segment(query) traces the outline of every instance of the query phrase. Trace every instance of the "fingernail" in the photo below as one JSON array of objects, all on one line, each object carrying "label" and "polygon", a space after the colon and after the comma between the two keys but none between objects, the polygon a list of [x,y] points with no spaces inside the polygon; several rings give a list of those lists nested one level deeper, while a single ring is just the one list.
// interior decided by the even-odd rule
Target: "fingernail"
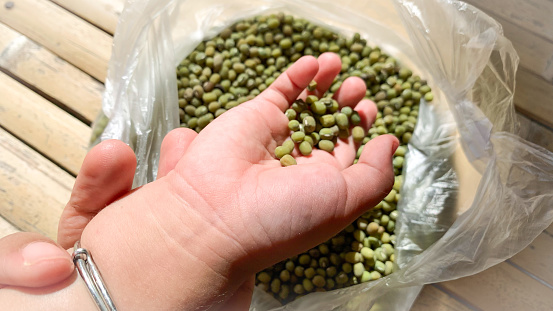
[{"label": "fingernail", "polygon": [[29,244],[22,250],[22,254],[24,261],[24,265],[28,265],[27,266],[36,264],[42,261],[56,259],[66,259],[68,255],[67,253],[58,247],[50,243],[44,242],[34,242]]}]

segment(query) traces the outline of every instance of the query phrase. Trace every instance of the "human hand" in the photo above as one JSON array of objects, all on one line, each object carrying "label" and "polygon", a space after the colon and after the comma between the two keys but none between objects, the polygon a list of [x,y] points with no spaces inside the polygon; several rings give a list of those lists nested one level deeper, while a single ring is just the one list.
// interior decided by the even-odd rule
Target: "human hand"
[{"label": "human hand", "polygon": [[[310,157],[299,157],[297,166],[284,167],[274,158],[273,149],[288,136],[287,119],[282,113],[315,76],[320,93],[329,86],[340,67],[339,57],[325,53],[318,61],[311,57],[302,58],[255,99],[229,111],[206,127],[175,160],[175,167],[163,177],[107,207],[94,218],[83,232],[82,244],[92,252],[117,303],[130,308],[159,308],[161,303],[166,307],[207,308],[224,302],[241,288],[251,283],[251,276],[263,268],[327,240],[384,197],[393,184],[392,156],[399,142],[391,136],[381,136],[366,145],[358,163],[350,166],[355,156],[355,147],[351,141],[339,141],[332,155],[316,149]],[[374,105],[368,101],[359,101],[365,93],[364,84],[358,79],[348,79],[336,96],[341,104],[356,106],[366,129],[377,114]],[[148,299],[162,294],[163,301]]]},{"label": "human hand", "polygon": [[[214,125],[202,131],[191,145],[175,169],[175,180],[180,183],[176,193],[185,200],[189,201],[187,194],[178,190],[191,188],[202,198],[202,204],[190,204],[212,223],[219,223],[227,229],[225,233],[240,245],[248,261],[260,262],[253,270],[260,269],[288,256],[294,255],[326,240],[349,224],[369,207],[376,205],[390,189],[393,183],[393,174],[390,160],[398,142],[393,136],[386,136],[371,142],[357,165],[352,165],[357,149],[352,140],[339,140],[333,153],[315,149],[310,157],[297,157],[298,165],[283,169],[274,156],[274,148],[289,136],[288,120],[282,113],[304,91],[304,87],[315,77],[318,95],[322,95],[330,85],[341,67],[339,57],[332,53],[322,54],[317,63],[314,58],[304,58],[279,78],[268,90],[249,102],[221,116]],[[341,106],[352,106],[361,115],[364,128],[368,128],[376,116],[376,106],[368,100],[361,100],[365,94],[365,84],[360,78],[349,78],[335,96]],[[206,207],[205,211],[198,210],[197,205]],[[275,258],[275,254],[284,254],[282,258]]]},{"label": "human hand", "polygon": [[0,288],[8,286],[31,287],[44,287],[56,284],[68,278],[75,271],[70,254],[64,249],[70,249],[76,241],[80,238],[80,234],[90,219],[99,211],[129,191],[132,185],[132,181],[136,160],[131,149],[120,141],[105,141],[94,147],[85,159],[75,183],[70,200],[66,206],[59,225],[59,244],[44,236],[37,233],[23,232],[10,235],[0,239]]},{"label": "human hand", "polygon": [[[91,219],[105,207],[127,195],[131,192],[136,165],[136,156],[130,147],[121,141],[115,140],[106,140],[95,146],[87,153],[75,182],[70,198],[60,218],[58,229],[58,244],[67,249],[72,248],[76,241],[80,239],[82,232]],[[168,134],[162,142],[161,157],[159,162],[158,177],[162,177],[174,168],[179,159],[196,135],[194,131],[186,131],[182,129],[177,129]]]},{"label": "human hand", "polygon": [[73,272],[73,264],[71,260],[71,256],[62,248],[53,241],[37,233],[21,232],[6,236],[0,240],[0,289],[7,286],[30,287],[34,288],[47,286],[55,284],[69,277]]},{"label": "human hand", "polygon": [[[123,142],[115,140],[107,140],[92,148],[85,158],[75,182],[70,199],[65,208],[59,223],[58,232],[58,244],[50,239],[37,233],[25,232],[16,233],[0,239],[0,288],[25,288],[26,293],[32,291],[34,295],[57,291],[71,286],[75,279],[75,271],[71,256],[67,249],[71,250],[75,242],[80,239],[81,232],[91,219],[106,206],[130,193],[136,163],[136,159],[132,150]],[[179,130],[175,130],[164,138],[159,168],[160,177],[173,169],[179,156],[197,133]]]},{"label": "human hand", "polygon": [[85,159],[72,191],[71,198],[66,207],[59,226],[59,244],[44,236],[37,233],[23,232],[10,235],[0,239],[0,288],[8,286],[31,287],[35,288],[48,286],[56,284],[70,277],[75,270],[70,255],[65,249],[71,248],[80,237],[80,233],[92,217],[103,208],[130,190],[136,161],[132,150],[121,141],[106,141],[93,148]]}]

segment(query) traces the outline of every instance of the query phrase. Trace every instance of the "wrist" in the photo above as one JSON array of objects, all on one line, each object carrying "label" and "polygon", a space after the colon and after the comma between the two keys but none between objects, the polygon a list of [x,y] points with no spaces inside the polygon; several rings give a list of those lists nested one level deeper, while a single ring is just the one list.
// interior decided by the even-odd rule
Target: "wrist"
[{"label": "wrist", "polygon": [[161,180],[143,187],[144,188],[109,206],[96,216],[83,233],[81,241],[82,246],[90,251],[112,297],[117,307],[122,310],[152,309],[206,309],[226,299],[221,293],[231,294],[241,282],[236,262],[228,257],[234,255],[224,246],[225,238],[217,236],[217,232],[195,213],[191,207],[183,206],[183,211],[165,207],[186,205],[179,196],[172,195],[167,191],[168,185]]}]

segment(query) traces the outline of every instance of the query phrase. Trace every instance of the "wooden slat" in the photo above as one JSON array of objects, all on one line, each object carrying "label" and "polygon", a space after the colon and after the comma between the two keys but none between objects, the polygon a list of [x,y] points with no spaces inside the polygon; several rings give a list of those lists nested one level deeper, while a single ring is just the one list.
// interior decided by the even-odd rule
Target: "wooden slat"
[{"label": "wooden slat", "polygon": [[553,81],[553,42],[529,30],[520,27],[514,23],[511,19],[507,19],[499,15],[495,12],[497,9],[491,11],[481,7],[480,1],[474,1],[474,5],[481,9],[492,17],[502,25],[504,31],[504,35],[511,41],[520,58],[520,65],[537,74],[549,81]]},{"label": "wooden slat", "polygon": [[528,117],[548,126],[553,128],[553,84],[548,82],[536,75],[523,68],[519,68],[517,73],[515,95],[515,105],[517,109]]},{"label": "wooden slat", "polygon": [[7,130],[74,174],[78,172],[87,150],[91,129],[83,123],[22,85],[4,73],[0,73],[0,115],[0,124]]},{"label": "wooden slat", "polygon": [[460,302],[456,300],[450,296],[446,293],[432,285],[426,285],[421,292],[417,298],[410,311],[468,311],[472,309]]},{"label": "wooden slat", "polygon": [[97,0],[93,1],[85,0],[50,0],[53,2],[61,6],[84,19],[113,35],[116,27],[119,16],[123,9],[125,0]]},{"label": "wooden slat", "polygon": [[525,249],[510,259],[510,261],[539,278],[553,287],[553,270],[551,268],[553,257],[553,236],[549,235],[546,233],[542,233]]},{"label": "wooden slat", "polygon": [[0,171],[0,215],[24,231],[38,232],[55,239],[57,230],[57,224],[64,206],[69,198],[74,179],[73,177],[5,131],[0,129]]},{"label": "wooden slat", "polygon": [[518,112],[518,117],[520,122],[523,133],[521,133],[522,137],[523,138],[544,148],[552,152],[553,152],[553,132],[552,130],[537,123],[533,121],[524,115]]},{"label": "wooden slat", "polygon": [[[544,281],[553,286],[553,271],[551,267],[553,255],[553,223],[541,234],[525,249],[510,259],[511,262],[515,264]],[[523,137],[527,140],[543,147],[553,152],[553,131],[532,121],[523,115],[517,114],[521,122],[521,126],[527,129]]]},{"label": "wooden slat", "polygon": [[553,289],[543,285],[514,267],[504,262],[473,276],[462,278],[457,280],[440,283],[440,285],[455,295],[469,302],[477,308],[484,310],[497,310],[508,311],[531,310],[550,310],[553,305]]},{"label": "wooden slat", "polygon": [[545,37],[546,38],[553,41],[553,2],[548,0],[527,0],[523,1],[517,0],[467,0],[466,2],[507,19],[518,26]]},{"label": "wooden slat", "polygon": [[502,24],[505,36],[511,41],[520,58],[520,65],[537,74],[549,81],[553,81],[553,42],[547,40],[533,33],[521,28],[502,18],[496,18]]},{"label": "wooden slat", "polygon": [[50,52],[46,49],[8,27],[0,23],[0,68],[15,77],[34,87],[50,97],[55,99],[65,106],[81,115],[89,121],[93,121],[97,116],[101,108],[101,103],[104,86],[99,82],[88,75]]},{"label": "wooden slat", "polygon": [[2,238],[6,236],[20,231],[14,226],[6,220],[4,218],[0,217],[0,238]]},{"label": "wooden slat", "polygon": [[99,29],[53,3],[46,0],[13,0],[14,6],[0,6],[0,21],[48,49],[62,58],[101,81],[104,81],[107,73],[107,64],[111,54],[112,37]]}]

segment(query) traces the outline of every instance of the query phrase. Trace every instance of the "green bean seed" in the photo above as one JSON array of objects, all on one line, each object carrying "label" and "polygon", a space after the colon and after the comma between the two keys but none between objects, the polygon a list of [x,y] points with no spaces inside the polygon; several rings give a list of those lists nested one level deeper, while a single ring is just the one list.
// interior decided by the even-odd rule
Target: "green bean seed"
[{"label": "green bean seed", "polygon": [[379,224],[374,222],[372,222],[368,224],[367,228],[367,232],[369,235],[373,235],[373,234],[377,233],[378,227],[379,229]]},{"label": "green bean seed", "polygon": [[292,141],[296,143],[301,143],[303,140],[305,136],[305,133],[300,131],[295,131],[291,136]]},{"label": "green bean seed", "polygon": [[278,294],[281,299],[287,299],[290,293],[290,286],[286,284],[283,285],[281,285],[281,288],[279,293]]},{"label": "green bean seed", "polygon": [[300,125],[299,121],[295,120],[290,120],[288,124],[288,128],[292,131],[298,131],[300,129]]},{"label": "green bean seed", "polygon": [[375,268],[373,268],[381,274],[385,274],[386,267],[384,263],[380,261],[377,260],[375,264]]},{"label": "green bean seed", "polygon": [[311,292],[313,290],[314,286],[311,280],[307,278],[305,278],[302,283],[303,287],[307,292]]},{"label": "green bean seed", "polygon": [[[198,126],[201,129],[205,128],[214,118],[214,115],[210,113],[208,113],[198,118]],[[203,107],[205,107],[204,105]]]},{"label": "green bean seed", "polygon": [[360,116],[359,116],[358,112],[354,111],[351,116],[351,118],[350,118],[353,125],[355,126],[360,124],[361,120]]},{"label": "green bean seed", "polygon": [[386,260],[385,265],[384,275],[390,275],[394,270],[394,266],[393,262],[389,261],[387,261]]},{"label": "green bean seed", "polygon": [[283,146],[279,146],[275,148],[275,156],[279,159],[280,159],[286,155],[288,155],[292,152],[289,149]]},{"label": "green bean seed", "polygon": [[333,152],[334,150],[334,143],[330,140],[323,139],[319,141],[318,145],[319,149],[324,150],[328,152]]},{"label": "green bean seed", "polygon": [[300,294],[302,294],[306,291],[305,290],[302,284],[296,284],[293,289],[294,293],[302,295]]},{"label": "green bean seed", "polygon": [[362,254],[358,252],[347,252],[345,256],[345,260],[349,263],[355,264],[354,263],[362,262],[363,258]]},{"label": "green bean seed", "polygon": [[296,266],[294,270],[294,274],[298,277],[302,277],[304,276],[305,268],[301,266]]},{"label": "green bean seed", "polygon": [[345,114],[349,119],[351,117],[353,113],[353,109],[351,107],[347,106],[346,106],[341,109],[341,113]]},{"label": "green bean seed", "polygon": [[352,130],[352,134],[354,141],[359,143],[360,142],[365,138],[365,133],[364,129],[360,126],[355,126]]},{"label": "green bean seed", "polygon": [[287,166],[296,165],[297,163],[296,161],[291,155],[287,154],[288,155],[284,155],[280,160],[281,165],[285,167]]},{"label": "green bean seed", "polygon": [[363,247],[360,252],[364,259],[366,260],[370,260],[374,259],[374,252],[371,248],[367,247]]},{"label": "green bean seed", "polygon": [[344,272],[340,272],[335,278],[336,283],[341,285],[347,283],[349,279],[348,274]]},{"label": "green bean seed", "polygon": [[343,113],[337,113],[334,117],[336,123],[340,129],[345,129],[349,128],[349,120],[347,115]]},{"label": "green bean seed", "polygon": [[332,115],[328,114],[320,117],[320,122],[323,127],[332,127],[335,123],[335,117]]},{"label": "green bean seed", "polygon": [[269,283],[271,280],[271,276],[266,272],[260,272],[262,273],[258,273],[257,278],[260,282],[265,283]]},{"label": "green bean seed", "polygon": [[381,274],[377,271],[372,271],[371,274],[371,279],[373,280],[377,280],[381,278]]},{"label": "green bean seed", "polygon": [[325,104],[319,101],[315,101],[311,106],[312,111],[317,114],[322,115],[325,113],[326,113],[327,108]]},{"label": "green bean seed", "polygon": [[290,278],[290,271],[286,270],[282,270],[280,273],[280,276],[279,276],[282,282],[287,282]]},{"label": "green bean seed", "polygon": [[[315,91],[317,88],[317,82],[315,81],[311,81],[308,86],[307,89],[310,91]],[[297,42],[300,43],[302,42]]]},{"label": "green bean seed", "polygon": [[367,282],[371,280],[372,280],[371,273],[368,271],[364,271],[362,275],[361,276],[360,281],[363,283]]},{"label": "green bean seed", "polygon": [[275,293],[279,293],[281,287],[281,283],[280,279],[276,279],[276,278],[272,280],[271,283],[270,287],[272,292]]},{"label": "green bean seed", "polygon": [[286,140],[282,145],[283,148],[289,153],[290,153],[294,150],[295,146],[294,142],[290,140]]},{"label": "green bean seed", "polygon": [[306,278],[311,279],[315,276],[316,273],[314,268],[312,267],[305,269],[304,274]]},{"label": "green bean seed", "polygon": [[424,94],[424,99],[429,102],[431,102],[434,98],[433,93],[431,92],[426,92],[428,93]]},{"label": "green bean seed", "polygon": [[365,270],[364,264],[361,262],[359,262],[353,265],[353,274],[357,277],[361,277],[363,273]]},{"label": "green bean seed", "polygon": [[302,155],[307,156],[311,154],[312,152],[312,144],[307,141],[300,142],[299,149]]}]

